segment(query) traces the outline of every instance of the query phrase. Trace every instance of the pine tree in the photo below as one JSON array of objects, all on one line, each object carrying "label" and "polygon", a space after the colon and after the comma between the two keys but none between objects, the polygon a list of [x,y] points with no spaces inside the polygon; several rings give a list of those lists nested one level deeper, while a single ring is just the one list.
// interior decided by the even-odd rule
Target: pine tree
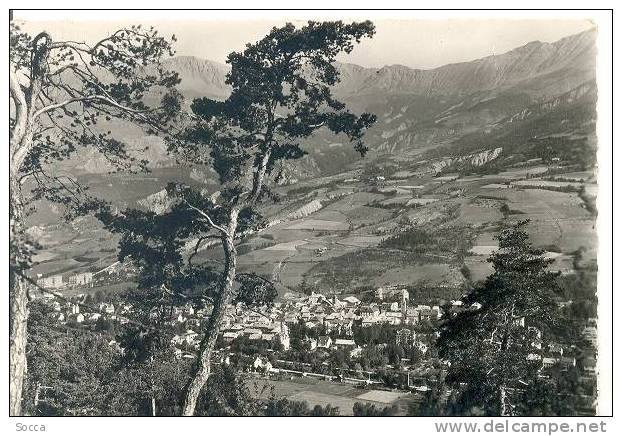
[{"label": "pine tree", "polygon": [[498,237],[499,249],[489,257],[495,270],[485,281],[463,297],[463,306],[467,309],[444,321],[438,343],[440,357],[450,363],[446,383],[461,390],[460,401],[466,413],[483,413],[489,415],[512,415],[518,413],[517,405],[514,399],[532,383],[541,364],[537,359],[528,359],[529,355],[539,353],[536,343],[540,332],[553,332],[559,322],[555,297],[560,291],[557,281],[558,274],[547,270],[551,262],[544,257],[544,251],[533,247],[527,234],[523,229],[527,221],[523,221],[502,231]]},{"label": "pine tree", "polygon": [[[373,23],[311,22],[300,29],[291,24],[272,29],[265,38],[228,57],[231,70],[226,79],[233,92],[224,102],[204,98],[195,99],[191,105],[192,113],[182,123],[182,134],[168,136],[169,152],[184,166],[200,169],[211,166],[219,176],[220,189],[213,193],[213,186],[193,186],[177,183],[170,183],[166,190],[171,204],[163,214],[127,210],[123,219],[103,216],[109,227],[122,232],[122,255],[130,255],[141,267],[145,287],[151,287],[153,294],[187,295],[199,290],[194,297],[208,301],[213,309],[204,329],[195,366],[185,392],[183,415],[193,415],[201,390],[210,376],[210,361],[228,305],[236,301],[252,304],[264,304],[274,297],[273,287],[267,280],[252,274],[237,274],[237,242],[243,235],[260,230],[266,224],[257,209],[261,202],[276,198],[269,184],[280,179],[283,161],[301,159],[306,153],[301,142],[320,129],[345,136],[362,155],[367,151],[362,139],[366,129],[376,121],[372,114],[354,115],[344,104],[333,97],[331,87],[339,81],[339,73],[334,64],[337,54],[351,52],[360,39],[374,35]],[[192,262],[201,244],[215,242],[221,246],[224,259],[222,268],[218,270]],[[242,285],[239,291],[235,282]]]}]

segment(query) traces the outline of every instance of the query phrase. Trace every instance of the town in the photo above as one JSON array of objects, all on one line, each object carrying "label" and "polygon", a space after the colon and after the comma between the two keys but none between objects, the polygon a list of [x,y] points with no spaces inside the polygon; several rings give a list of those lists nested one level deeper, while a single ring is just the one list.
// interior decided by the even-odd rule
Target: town
[{"label": "town", "polygon": [[[327,296],[317,293],[275,302],[269,306],[250,308],[240,303],[228,306],[213,359],[216,365],[229,365],[251,377],[274,382],[303,378],[314,378],[327,382],[352,385],[409,396],[411,402],[416,405],[424,401],[426,394],[443,386],[449,363],[439,359],[435,344],[441,319],[478,306],[465,307],[460,300],[428,302],[412,302],[404,285],[397,284],[370,290],[360,299],[353,295]],[[116,294],[103,294],[96,298],[88,291],[100,273],[77,275],[88,279],[81,287],[74,275],[60,285],[59,280],[39,279],[38,283],[48,285],[33,287],[32,292],[56,313],[55,318],[60,326],[97,331],[114,331],[114,325],[124,326],[132,321],[134,314],[132,304],[126,303]],[[583,348],[575,344],[543,343],[543,332],[529,325],[529,320],[523,317],[515,321],[532,338],[534,351],[525,358],[540,363],[540,377],[547,378],[555,371],[576,372],[584,393],[581,397],[582,415],[594,414],[596,394],[596,356],[597,338],[596,319],[588,319],[582,329]],[[171,350],[177,359],[194,359],[202,338],[201,334],[212,311],[210,305],[197,309],[189,303],[173,308],[166,322],[171,334]],[[116,263],[105,270],[107,280],[132,277],[134,273],[123,268],[123,264]],[[120,353],[124,352],[112,335],[109,345]],[[74,294],[69,298],[63,297],[63,290],[71,288]],[[451,392],[443,387],[442,398],[447,399]]]}]

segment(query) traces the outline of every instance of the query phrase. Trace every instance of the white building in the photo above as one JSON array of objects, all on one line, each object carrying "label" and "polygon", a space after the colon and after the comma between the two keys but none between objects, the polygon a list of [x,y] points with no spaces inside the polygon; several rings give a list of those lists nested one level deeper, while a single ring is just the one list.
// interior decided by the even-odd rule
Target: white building
[{"label": "white building", "polygon": [[49,277],[44,277],[37,280],[37,285],[45,289],[55,289],[63,287],[64,283],[62,275],[54,275]]},{"label": "white building", "polygon": [[69,277],[69,284],[73,286],[92,286],[93,278],[93,273],[89,272],[83,272],[85,273],[76,274]]},{"label": "white building", "polygon": [[100,311],[101,311],[108,314],[112,314],[115,312],[115,308],[113,304],[111,303],[101,303],[99,306]]}]

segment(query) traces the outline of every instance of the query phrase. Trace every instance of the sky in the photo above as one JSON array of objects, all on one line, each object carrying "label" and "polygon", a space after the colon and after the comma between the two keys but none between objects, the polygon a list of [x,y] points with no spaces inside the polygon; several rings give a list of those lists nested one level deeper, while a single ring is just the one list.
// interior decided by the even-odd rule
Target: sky
[{"label": "sky", "polygon": [[272,16],[266,15],[260,18],[242,13],[224,15],[215,11],[155,11],[149,12],[116,11],[84,11],[79,12],[57,11],[36,12],[31,11],[16,11],[14,17],[30,34],[46,29],[55,38],[92,42],[100,39],[118,28],[131,24],[153,25],[162,34],[168,36],[175,34],[178,40],[175,46],[178,55],[191,55],[224,63],[229,52],[242,50],[245,44],[260,39],[274,26],[279,26],[289,21],[302,26],[308,18],[358,20],[369,18],[376,24],[376,35],[370,40],[365,40],[349,55],[339,57],[340,61],[376,68],[386,65],[400,64],[413,68],[433,68],[450,63],[462,62],[505,52],[535,40],[550,42],[595,27],[591,21],[577,17],[560,19],[508,18],[483,19],[473,15],[468,19],[419,19],[416,15],[427,15],[419,12],[406,18],[380,17],[359,15],[352,17],[341,15],[312,16],[299,13],[277,20]]}]

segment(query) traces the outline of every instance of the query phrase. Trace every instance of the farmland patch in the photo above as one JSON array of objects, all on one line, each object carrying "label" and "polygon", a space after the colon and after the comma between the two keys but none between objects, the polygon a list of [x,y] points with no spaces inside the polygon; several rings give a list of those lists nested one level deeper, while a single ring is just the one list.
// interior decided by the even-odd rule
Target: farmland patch
[{"label": "farmland patch", "polygon": [[295,222],[286,228],[288,230],[303,230],[326,231],[345,231],[349,228],[347,224],[342,222],[336,221],[321,220],[311,219],[304,219]]}]

